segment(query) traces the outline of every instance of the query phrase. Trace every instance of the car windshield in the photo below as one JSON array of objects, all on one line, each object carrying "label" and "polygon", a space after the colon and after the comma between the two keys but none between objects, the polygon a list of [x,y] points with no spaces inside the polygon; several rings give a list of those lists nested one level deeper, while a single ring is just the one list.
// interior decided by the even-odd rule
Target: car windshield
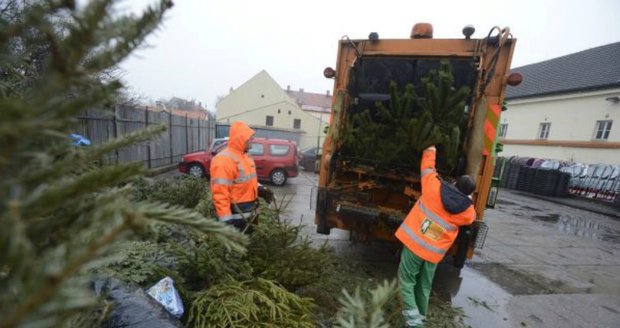
[{"label": "car windshield", "polygon": [[218,144],[214,144],[212,148],[211,147],[211,152],[215,152],[216,153],[224,149],[227,145],[227,140],[224,140],[224,141]]},{"label": "car windshield", "polygon": [[228,138],[217,138],[213,140],[209,148],[210,150],[214,150],[219,146],[228,142]]}]

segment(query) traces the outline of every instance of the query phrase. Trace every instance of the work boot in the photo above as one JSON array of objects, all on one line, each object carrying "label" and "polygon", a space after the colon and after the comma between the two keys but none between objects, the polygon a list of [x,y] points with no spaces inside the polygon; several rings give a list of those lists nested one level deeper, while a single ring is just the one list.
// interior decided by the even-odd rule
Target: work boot
[{"label": "work boot", "polygon": [[406,310],[402,311],[405,321],[405,327],[409,328],[414,327],[423,327],[425,318],[425,316],[422,316],[417,309],[412,309],[414,310]]}]

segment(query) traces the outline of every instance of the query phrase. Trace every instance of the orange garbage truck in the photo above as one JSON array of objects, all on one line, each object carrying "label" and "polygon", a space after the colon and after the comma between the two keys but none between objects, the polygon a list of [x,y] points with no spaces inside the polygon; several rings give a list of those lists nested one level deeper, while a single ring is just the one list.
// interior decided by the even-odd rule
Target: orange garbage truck
[{"label": "orange garbage truck", "polygon": [[332,111],[319,167],[319,182],[317,190],[315,223],[319,234],[329,234],[332,228],[348,230],[353,239],[366,241],[380,240],[397,242],[394,233],[421,193],[419,162],[420,150],[430,144],[438,144],[438,172],[446,181],[466,173],[476,179],[477,188],[473,196],[477,218],[473,225],[461,228],[457,239],[450,250],[455,266],[461,268],[467,258],[472,258],[475,247],[482,247],[488,229],[484,223],[484,213],[492,180],[497,133],[506,86],[518,85],[522,78],[518,73],[509,74],[510,65],[516,42],[508,28],[494,27],[480,38],[473,38],[475,27],[468,25],[463,30],[463,37],[455,39],[434,39],[431,23],[415,24],[408,39],[380,39],[377,33],[371,33],[367,39],[355,40],[344,37],[339,43],[336,68],[326,68],[323,76],[334,80]]}]

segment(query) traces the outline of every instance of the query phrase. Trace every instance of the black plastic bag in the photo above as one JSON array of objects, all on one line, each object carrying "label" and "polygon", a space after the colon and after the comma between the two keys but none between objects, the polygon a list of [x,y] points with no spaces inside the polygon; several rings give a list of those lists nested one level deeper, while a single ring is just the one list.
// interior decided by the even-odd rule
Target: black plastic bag
[{"label": "black plastic bag", "polygon": [[183,327],[180,321],[172,316],[164,307],[151,297],[138,286],[125,283],[113,278],[106,278],[108,279],[99,280],[94,283],[94,287],[96,295],[104,295],[109,300],[115,303],[114,307],[109,316],[104,323],[102,327],[115,328],[150,328],[154,327],[165,328],[172,328]]}]

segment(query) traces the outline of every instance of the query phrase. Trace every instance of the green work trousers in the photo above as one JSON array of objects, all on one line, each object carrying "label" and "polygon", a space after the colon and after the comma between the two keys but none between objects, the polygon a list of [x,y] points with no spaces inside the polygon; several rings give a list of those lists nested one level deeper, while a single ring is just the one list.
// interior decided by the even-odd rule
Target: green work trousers
[{"label": "green work trousers", "polygon": [[406,247],[403,247],[399,268],[399,275],[400,291],[403,304],[403,314],[408,327],[422,327],[427,313],[432,283],[437,264],[426,261],[417,256]]}]

